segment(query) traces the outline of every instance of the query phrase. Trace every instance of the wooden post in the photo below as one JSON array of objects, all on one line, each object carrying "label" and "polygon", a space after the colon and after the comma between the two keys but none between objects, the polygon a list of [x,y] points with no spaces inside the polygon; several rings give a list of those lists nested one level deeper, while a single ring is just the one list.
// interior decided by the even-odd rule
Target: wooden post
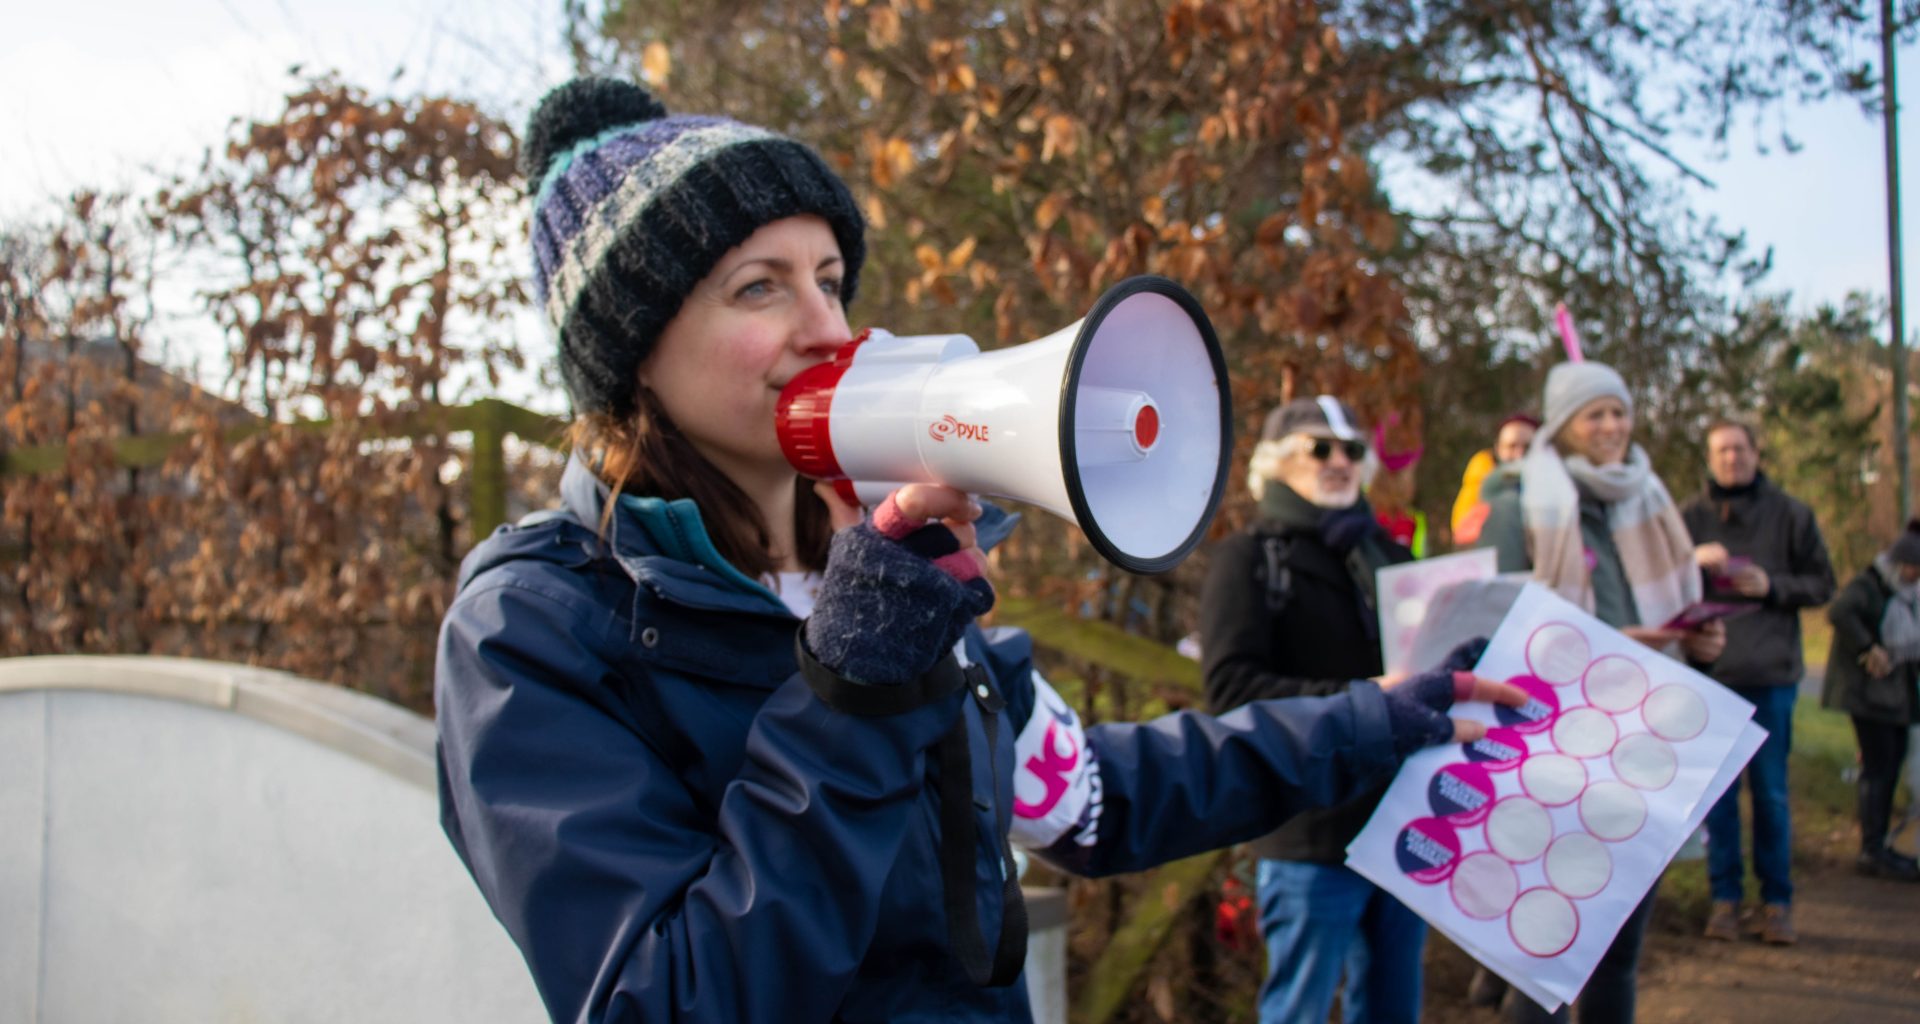
[{"label": "wooden post", "polygon": [[469,470],[471,542],[477,544],[505,522],[507,517],[507,479],[504,448],[505,428],[502,403],[494,399],[484,399],[473,406],[471,424],[472,446]]},{"label": "wooden post", "polygon": [[1104,1024],[1113,1017],[1137,988],[1142,972],[1172,931],[1185,907],[1206,890],[1206,882],[1224,854],[1216,850],[1167,864],[1155,870],[1146,887],[1130,909],[1128,921],[1117,930],[1087,976],[1084,989],[1075,1006],[1074,1019],[1089,1024]]}]

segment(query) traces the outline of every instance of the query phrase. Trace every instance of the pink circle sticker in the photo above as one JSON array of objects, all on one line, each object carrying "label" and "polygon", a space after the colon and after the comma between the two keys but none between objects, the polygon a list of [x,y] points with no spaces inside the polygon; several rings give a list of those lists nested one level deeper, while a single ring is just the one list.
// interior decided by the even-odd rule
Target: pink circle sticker
[{"label": "pink circle sticker", "polygon": [[1583,691],[1589,704],[1603,711],[1614,713],[1625,712],[1638,706],[1647,694],[1649,683],[1646,671],[1635,661],[1623,655],[1608,655],[1594,661],[1587,669],[1583,679]]},{"label": "pink circle sticker", "polygon": [[1501,917],[1511,908],[1519,892],[1519,879],[1514,867],[1501,857],[1483,851],[1467,855],[1461,861],[1449,883],[1450,894],[1456,906],[1469,917],[1479,920],[1491,920]]},{"label": "pink circle sticker", "polygon": [[1552,889],[1543,887],[1528,890],[1520,894],[1508,916],[1509,932],[1516,946],[1534,957],[1551,957],[1563,952],[1575,942],[1579,929],[1578,913],[1569,899]]},{"label": "pink circle sticker", "polygon": [[1433,775],[1428,788],[1429,803],[1435,814],[1455,826],[1473,826],[1484,820],[1495,803],[1495,786],[1486,766],[1471,762],[1448,764]]},{"label": "pink circle sticker", "polygon": [[1521,766],[1519,776],[1523,790],[1532,798],[1549,807],[1563,806],[1577,799],[1586,786],[1588,777],[1584,764],[1578,759],[1555,753],[1542,753],[1529,756]]},{"label": "pink circle sticker", "polygon": [[1618,842],[1631,838],[1639,832],[1647,819],[1647,805],[1638,792],[1621,782],[1608,780],[1592,783],[1582,795],[1579,802],[1579,816],[1588,831],[1599,839],[1611,842]]},{"label": "pink circle sticker", "polygon": [[1618,728],[1611,716],[1595,708],[1582,706],[1565,710],[1555,720],[1552,729],[1552,738],[1555,745],[1561,752],[1576,758],[1598,757],[1611,751],[1618,738]]},{"label": "pink circle sticker", "polygon": [[1490,771],[1501,771],[1515,767],[1527,756],[1528,750],[1524,737],[1515,730],[1495,727],[1489,729],[1483,738],[1463,746],[1465,754],[1470,761],[1482,764]]},{"label": "pink circle sticker", "polygon": [[1565,685],[1579,678],[1590,658],[1590,645],[1583,633],[1569,624],[1556,622],[1542,625],[1529,637],[1526,647],[1526,660],[1533,674],[1553,685]]},{"label": "pink circle sticker", "polygon": [[1524,796],[1513,796],[1501,800],[1490,813],[1486,825],[1486,837],[1493,852],[1513,863],[1530,862],[1540,857],[1547,849],[1553,837],[1553,822],[1547,810],[1539,803]]},{"label": "pink circle sticker", "polygon": [[1708,721],[1708,709],[1704,700],[1690,688],[1681,684],[1671,683],[1655,688],[1647,699],[1642,709],[1642,715],[1653,734],[1669,741],[1679,742],[1692,739],[1704,731]]},{"label": "pink circle sticker", "polygon": [[1655,736],[1643,733],[1637,733],[1622,738],[1611,754],[1611,759],[1615,774],[1622,781],[1641,790],[1656,790],[1664,788],[1673,781],[1677,773],[1677,756],[1671,744]]},{"label": "pink circle sticker", "polygon": [[1402,871],[1416,882],[1431,884],[1445,880],[1453,871],[1460,858],[1460,848],[1457,835],[1447,823],[1436,818],[1416,819],[1402,829],[1395,845],[1396,860]]},{"label": "pink circle sticker", "polygon": [[1585,899],[1597,894],[1611,881],[1612,859],[1606,845],[1587,833],[1575,832],[1557,837],[1547,852],[1543,867],[1548,881],[1558,891],[1571,899]]},{"label": "pink circle sticker", "polygon": [[1560,710],[1559,698],[1553,686],[1534,676],[1521,675],[1510,678],[1508,682],[1525,692],[1529,698],[1527,703],[1517,708],[1500,705],[1494,705],[1495,718],[1500,724],[1522,734],[1530,734],[1546,730]]}]

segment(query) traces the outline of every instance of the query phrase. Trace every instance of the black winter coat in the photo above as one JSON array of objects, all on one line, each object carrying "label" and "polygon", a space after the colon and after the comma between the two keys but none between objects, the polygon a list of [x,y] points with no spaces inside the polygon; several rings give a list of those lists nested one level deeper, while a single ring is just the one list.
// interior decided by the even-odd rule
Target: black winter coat
[{"label": "black winter coat", "polygon": [[1855,576],[1828,609],[1827,615],[1834,628],[1829,660],[1823,682],[1822,705],[1864,719],[1896,725],[1908,725],[1920,718],[1916,713],[1915,685],[1920,666],[1909,664],[1896,665],[1890,676],[1872,677],[1861,663],[1862,656],[1879,640],[1880,623],[1893,591],[1875,567],[1870,565]]},{"label": "black winter coat", "polygon": [[[1760,476],[1751,492],[1732,496],[1716,496],[1711,490],[1690,500],[1682,509],[1683,519],[1696,545],[1719,541],[1732,555],[1751,557],[1769,576],[1772,587],[1758,611],[1728,619],[1726,648],[1711,670],[1713,678],[1729,686],[1753,687],[1798,685],[1804,674],[1799,611],[1831,600],[1835,589],[1834,573],[1812,510]],[[1727,595],[1717,591],[1710,595],[1718,599]]]},{"label": "black winter coat", "polygon": [[[1218,542],[1212,550],[1200,608],[1203,669],[1208,706],[1217,714],[1259,699],[1325,695],[1344,692],[1354,680],[1379,676],[1383,667],[1371,601],[1363,597],[1344,559],[1322,542],[1317,531],[1284,527],[1271,520],[1262,520]],[[1299,814],[1280,829],[1252,843],[1252,851],[1262,858],[1338,864],[1344,862],[1346,846],[1367,822],[1385,789],[1383,785],[1343,805]],[[1284,608],[1277,615],[1269,612],[1263,543],[1266,536],[1282,537],[1290,576]],[[1411,553],[1379,532],[1370,541],[1380,565],[1411,561]]]}]

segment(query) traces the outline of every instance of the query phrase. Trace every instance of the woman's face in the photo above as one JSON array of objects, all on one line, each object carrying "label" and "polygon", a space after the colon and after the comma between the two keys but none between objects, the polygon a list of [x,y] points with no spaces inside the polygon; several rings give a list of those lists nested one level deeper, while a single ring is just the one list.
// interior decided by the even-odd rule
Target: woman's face
[{"label": "woman's face", "polygon": [[799,372],[826,360],[850,335],[839,291],[846,267],[833,232],[822,218],[803,214],[767,224],[725,255],[693,290],[641,366],[639,377],[694,448],[738,483],[772,474],[791,474],[775,434],[775,403],[784,385]]},{"label": "woman's face", "polygon": [[1584,405],[1560,431],[1555,439],[1564,453],[1582,455],[1597,467],[1625,462],[1629,449],[1633,420],[1624,403],[1617,398],[1603,397]]},{"label": "woman's face", "polygon": [[1503,464],[1517,461],[1525,457],[1536,432],[1536,428],[1532,424],[1522,421],[1514,421],[1501,426],[1497,436],[1495,450],[1496,461]]}]

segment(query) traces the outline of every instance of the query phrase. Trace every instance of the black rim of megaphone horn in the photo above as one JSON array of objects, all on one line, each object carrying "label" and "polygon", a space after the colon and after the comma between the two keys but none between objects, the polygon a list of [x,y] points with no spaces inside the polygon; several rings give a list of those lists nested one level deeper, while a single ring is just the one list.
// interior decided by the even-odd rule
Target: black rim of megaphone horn
[{"label": "black rim of megaphone horn", "polygon": [[[1223,353],[1209,318],[1193,295],[1178,283],[1156,275],[1140,275],[1123,280],[1106,291],[1087,314],[1076,337],[1062,382],[1059,429],[1063,476],[1077,522],[1095,548],[1106,559],[1124,570],[1141,575],[1167,572],[1185,560],[1201,542],[1221,504],[1232,453],[1232,418],[1230,388]],[[1162,556],[1145,558],[1124,552],[1105,535],[1086,498],[1078,469],[1075,431],[1076,399],[1084,358],[1105,317],[1123,301],[1145,291],[1171,298],[1185,311],[1198,329],[1214,371],[1219,394],[1221,445],[1208,506],[1189,535],[1175,548]],[[1163,419],[1175,410],[1166,411]]]}]

